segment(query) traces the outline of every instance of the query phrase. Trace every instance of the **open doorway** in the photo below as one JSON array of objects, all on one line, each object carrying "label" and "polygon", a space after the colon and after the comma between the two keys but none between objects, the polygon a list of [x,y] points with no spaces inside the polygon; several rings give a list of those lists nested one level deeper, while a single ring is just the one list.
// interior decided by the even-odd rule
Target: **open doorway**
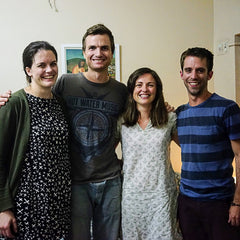
[{"label": "open doorway", "polygon": [[[240,107],[240,33],[235,35],[235,41],[233,45],[235,49],[235,85],[236,97],[236,101]],[[236,181],[236,174],[235,161],[233,161],[234,172],[233,175]]]},{"label": "open doorway", "polygon": [[235,85],[236,93],[236,101],[240,107],[240,33],[235,35],[235,41],[234,45],[235,49],[235,71],[236,87]]}]

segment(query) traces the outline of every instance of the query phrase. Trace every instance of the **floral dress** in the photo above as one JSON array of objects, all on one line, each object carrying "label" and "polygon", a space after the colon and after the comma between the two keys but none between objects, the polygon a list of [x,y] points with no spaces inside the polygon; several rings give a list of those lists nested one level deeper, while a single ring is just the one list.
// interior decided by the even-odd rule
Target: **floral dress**
[{"label": "floral dress", "polygon": [[152,127],[150,121],[144,131],[137,123],[135,126],[129,127],[122,125],[121,130],[123,161],[123,181],[122,204],[122,228],[124,240],[177,240],[182,239],[178,232],[177,217],[177,189],[175,175],[169,157],[169,148],[171,139],[171,135],[176,129],[176,115],[170,112],[167,125],[159,129]]},{"label": "floral dress", "polygon": [[46,240],[65,239],[69,233],[70,223],[70,196],[71,192],[69,151],[68,146],[69,137],[68,132],[68,126],[60,106],[56,98],[50,99],[43,99],[27,94],[29,104],[31,120],[31,128],[29,142],[25,160],[24,160],[20,183],[15,200],[15,215],[17,220],[18,232],[16,239],[33,240]]}]

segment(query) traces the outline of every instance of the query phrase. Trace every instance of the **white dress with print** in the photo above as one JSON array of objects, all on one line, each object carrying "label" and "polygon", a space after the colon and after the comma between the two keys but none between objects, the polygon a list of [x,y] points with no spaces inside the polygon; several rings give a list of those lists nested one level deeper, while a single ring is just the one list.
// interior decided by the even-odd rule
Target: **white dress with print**
[{"label": "white dress with print", "polygon": [[132,127],[127,127],[122,124],[121,131],[123,159],[123,175],[122,216],[123,240],[178,240],[182,238],[177,231],[176,209],[177,207],[177,190],[175,176],[169,157],[169,148],[172,132],[176,130],[176,115],[170,112],[168,124],[162,128],[158,129],[152,127],[150,121],[144,130],[137,124]]}]

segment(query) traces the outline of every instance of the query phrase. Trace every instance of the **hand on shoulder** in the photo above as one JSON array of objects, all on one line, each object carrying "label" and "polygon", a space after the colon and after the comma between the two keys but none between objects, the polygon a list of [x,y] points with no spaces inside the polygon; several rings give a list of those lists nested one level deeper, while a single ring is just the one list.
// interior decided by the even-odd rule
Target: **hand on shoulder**
[{"label": "hand on shoulder", "polygon": [[11,90],[9,90],[3,94],[0,94],[0,107],[4,105],[5,105],[5,104],[9,99],[10,98],[12,93]]},{"label": "hand on shoulder", "polygon": [[174,106],[172,106],[167,102],[165,102],[165,107],[166,105],[167,112],[174,112],[175,110]]}]

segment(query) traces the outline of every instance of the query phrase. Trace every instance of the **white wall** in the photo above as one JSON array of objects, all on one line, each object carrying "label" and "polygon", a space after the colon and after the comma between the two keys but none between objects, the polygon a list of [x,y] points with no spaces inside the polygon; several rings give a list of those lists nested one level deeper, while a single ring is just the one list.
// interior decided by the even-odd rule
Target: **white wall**
[{"label": "white wall", "polygon": [[[4,92],[8,89],[15,91],[25,85],[25,77],[22,69],[21,56],[23,50],[29,42],[37,40],[46,40],[55,46],[59,54],[59,64],[61,73],[61,44],[70,44],[81,43],[82,36],[87,28],[97,23],[102,23],[111,29],[115,37],[115,42],[121,45],[121,65],[122,81],[126,83],[129,75],[137,68],[144,66],[149,66],[158,72],[163,82],[165,99],[173,105],[177,106],[183,103],[187,102],[187,95],[184,87],[179,75],[180,66],[179,61],[180,54],[188,47],[200,46],[213,50],[213,0],[125,0],[118,0],[114,1],[110,0],[95,1],[77,0],[56,0],[57,12],[50,8],[48,0],[14,0],[8,1],[0,0],[0,27],[1,31],[0,44],[0,50],[1,54],[0,63],[1,68],[0,75],[0,92]],[[178,170],[180,161],[179,150],[173,146],[172,157],[175,160]],[[212,80],[209,88],[213,87]]]}]

